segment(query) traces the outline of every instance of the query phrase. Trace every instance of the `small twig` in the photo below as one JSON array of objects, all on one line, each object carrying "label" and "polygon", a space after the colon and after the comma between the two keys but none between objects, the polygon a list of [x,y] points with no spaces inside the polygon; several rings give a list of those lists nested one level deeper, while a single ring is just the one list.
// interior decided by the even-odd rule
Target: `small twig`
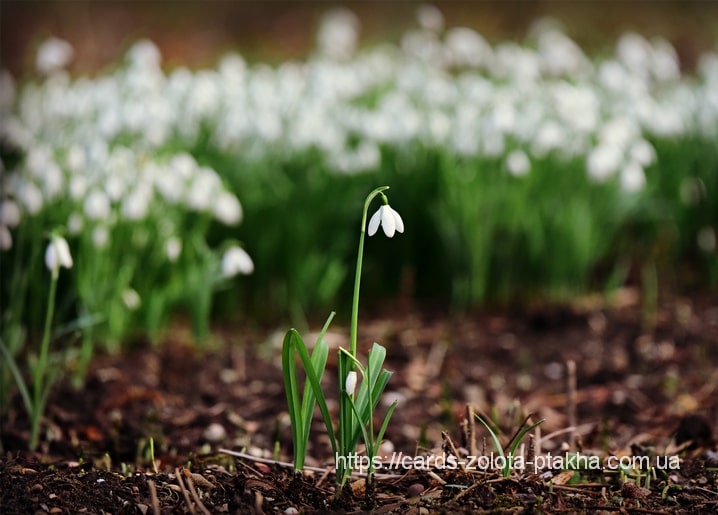
[{"label": "small twig", "polygon": [[456,458],[460,458],[460,456],[453,441],[450,436],[446,431],[442,431],[441,434],[443,442],[443,450],[448,454],[453,454]]},{"label": "small twig", "polygon": [[569,450],[575,450],[576,439],[575,426],[576,428],[576,390],[577,386],[576,377],[576,363],[572,360],[568,360],[566,363],[567,377],[567,414],[568,424],[571,428],[575,428],[569,433]]},{"label": "small twig", "polygon": [[179,468],[175,468],[175,476],[180,487],[181,492],[184,498],[187,505],[189,511],[192,515],[196,514],[193,503],[191,502],[190,497],[185,486],[183,481],[181,475]]},{"label": "small twig", "polygon": [[156,486],[154,480],[148,480],[148,486],[150,494],[152,509],[154,515],[160,515],[160,506],[159,501],[157,495]]},{"label": "small twig", "polygon": [[467,443],[469,450],[469,455],[473,456],[477,456],[476,434],[475,431],[475,416],[473,407],[468,403],[466,406],[466,435]]},{"label": "small twig", "polygon": [[193,499],[200,510],[204,515],[211,515],[208,509],[204,505],[201,500],[194,486],[194,483],[191,477],[191,474],[187,474],[185,477],[185,481],[187,482],[188,488]]}]

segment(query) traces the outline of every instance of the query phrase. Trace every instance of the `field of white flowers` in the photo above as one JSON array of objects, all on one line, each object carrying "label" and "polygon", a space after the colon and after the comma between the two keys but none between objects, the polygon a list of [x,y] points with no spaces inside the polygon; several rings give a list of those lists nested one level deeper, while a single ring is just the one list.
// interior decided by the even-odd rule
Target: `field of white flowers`
[{"label": "field of white flowers", "polygon": [[367,296],[395,295],[400,287],[417,296],[451,298],[459,307],[540,295],[556,298],[619,286],[635,270],[649,286],[674,263],[689,263],[701,284],[717,281],[716,232],[718,225],[718,52],[701,55],[696,69],[684,74],[675,50],[667,40],[626,33],[604,54],[587,56],[552,20],[541,20],[525,41],[491,44],[476,31],[426,20],[396,42],[358,48],[357,22],[349,11],[334,12],[319,29],[317,49],[307,59],[271,66],[230,53],[209,69],[166,68],[157,47],[150,40],[137,41],[113,69],[79,77],[64,71],[74,51],[66,42],[51,38],[38,48],[35,77],[0,76],[1,203],[0,216],[2,339],[15,355],[44,320],[49,280],[43,257],[51,231],[67,239],[75,266],[61,274],[57,302],[59,319],[83,327],[84,348],[105,344],[110,350],[138,330],[156,336],[179,309],[190,314],[197,336],[206,337],[211,313],[245,312],[301,320],[305,309],[328,310],[351,277],[361,199],[376,185],[392,186],[392,203],[405,219],[406,235],[400,240],[370,242],[366,260]]}]

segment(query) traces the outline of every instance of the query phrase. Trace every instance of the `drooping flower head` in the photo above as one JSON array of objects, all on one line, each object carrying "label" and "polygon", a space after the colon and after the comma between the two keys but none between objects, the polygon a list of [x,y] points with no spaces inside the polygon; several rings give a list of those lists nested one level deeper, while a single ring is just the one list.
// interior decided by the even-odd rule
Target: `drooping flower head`
[{"label": "drooping flower head", "polygon": [[62,266],[69,269],[73,267],[73,261],[67,241],[61,236],[53,234],[45,253],[45,262],[47,267],[53,274],[57,274]]},{"label": "drooping flower head", "polygon": [[372,236],[377,232],[379,225],[381,225],[386,236],[390,238],[394,236],[395,232],[404,233],[404,226],[403,221],[399,213],[389,206],[388,201],[384,195],[382,195],[385,203],[374,213],[369,222],[368,227],[368,235]]}]

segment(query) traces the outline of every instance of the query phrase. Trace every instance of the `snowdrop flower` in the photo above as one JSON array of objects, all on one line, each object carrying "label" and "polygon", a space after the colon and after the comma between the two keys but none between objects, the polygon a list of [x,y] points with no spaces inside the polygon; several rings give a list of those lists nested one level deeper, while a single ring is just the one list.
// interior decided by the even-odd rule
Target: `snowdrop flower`
[{"label": "snowdrop flower", "polygon": [[397,212],[387,204],[384,204],[377,210],[371,218],[368,225],[368,235],[372,236],[377,232],[379,225],[382,225],[385,235],[390,238],[393,237],[396,231],[403,233],[404,231],[404,226],[403,221],[398,212]]},{"label": "snowdrop flower", "polygon": [[42,43],[38,50],[36,57],[36,69],[42,74],[48,75],[66,67],[72,59],[74,52],[73,48],[68,42],[58,38],[53,37]]},{"label": "snowdrop flower", "polygon": [[234,245],[227,249],[222,258],[221,267],[222,276],[226,278],[232,277],[240,273],[246,275],[251,274],[254,270],[254,264],[250,257],[245,250],[238,246]]},{"label": "snowdrop flower", "polygon": [[636,193],[644,188],[646,181],[644,170],[640,164],[636,162],[631,162],[622,169],[620,176],[620,183],[622,190],[628,193]]},{"label": "snowdrop flower", "polygon": [[703,252],[708,253],[713,252],[716,248],[716,236],[715,232],[712,227],[706,226],[701,228],[697,235],[697,242],[698,246]]},{"label": "snowdrop flower", "polygon": [[62,237],[57,235],[53,235],[47,248],[45,254],[45,262],[47,267],[53,274],[57,274],[60,268],[64,267],[68,269],[72,268],[73,264],[73,260],[69,248],[67,241]]},{"label": "snowdrop flower", "polygon": [[8,227],[4,225],[0,225],[0,251],[6,251],[12,248],[12,236],[10,231]]},{"label": "snowdrop flower", "polygon": [[170,262],[174,262],[178,259],[182,249],[182,242],[176,237],[171,237],[166,241],[165,248],[165,252],[167,257]]},{"label": "snowdrop flower", "polygon": [[141,304],[141,299],[137,291],[132,288],[128,288],[123,292],[122,296],[122,300],[126,307],[131,311],[135,311]]},{"label": "snowdrop flower", "polygon": [[102,226],[98,226],[93,229],[92,236],[93,244],[99,249],[105,248],[109,240],[109,233],[106,227]]},{"label": "snowdrop flower", "polygon": [[331,58],[338,59],[346,59],[352,56],[357,47],[360,24],[359,18],[351,11],[345,8],[336,8],[324,16],[319,29],[317,38],[320,51]]},{"label": "snowdrop flower", "polygon": [[86,198],[84,204],[84,211],[88,218],[92,220],[106,220],[110,217],[111,209],[110,201],[107,195],[101,191],[97,190],[93,190]]},{"label": "snowdrop flower", "polygon": [[350,371],[346,377],[345,386],[345,390],[348,395],[353,396],[356,388],[357,380],[357,371]]},{"label": "snowdrop flower", "polygon": [[531,164],[526,154],[521,150],[513,150],[507,157],[506,164],[509,173],[516,177],[521,177],[526,175],[530,171]]},{"label": "snowdrop flower", "polygon": [[19,225],[21,216],[19,206],[14,200],[6,199],[0,203],[0,224],[9,227],[15,227]]},{"label": "snowdrop flower", "polygon": [[212,206],[212,209],[216,219],[226,225],[234,225],[240,222],[243,214],[241,205],[238,199],[233,194],[223,191],[219,193]]}]

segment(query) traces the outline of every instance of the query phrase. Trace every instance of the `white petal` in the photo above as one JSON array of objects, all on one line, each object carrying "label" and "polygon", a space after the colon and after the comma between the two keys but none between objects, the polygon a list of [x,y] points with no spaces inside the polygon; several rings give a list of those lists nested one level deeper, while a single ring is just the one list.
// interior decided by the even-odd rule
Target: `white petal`
[{"label": "white petal", "polygon": [[394,220],[396,228],[396,229],[399,233],[403,233],[404,231],[404,225],[403,221],[401,217],[397,211],[391,208],[390,208],[393,215]]},{"label": "white petal", "polygon": [[381,207],[373,215],[370,220],[368,226],[368,236],[372,236],[376,233],[380,223],[381,219]]},{"label": "white petal", "polygon": [[352,371],[348,373],[345,384],[345,390],[348,395],[353,395],[355,391],[357,380],[357,371]]},{"label": "white petal", "polygon": [[392,238],[395,232],[396,226],[395,219],[393,215],[392,210],[388,205],[384,205],[380,207],[381,213],[381,221],[383,228],[384,232],[388,238]]}]

